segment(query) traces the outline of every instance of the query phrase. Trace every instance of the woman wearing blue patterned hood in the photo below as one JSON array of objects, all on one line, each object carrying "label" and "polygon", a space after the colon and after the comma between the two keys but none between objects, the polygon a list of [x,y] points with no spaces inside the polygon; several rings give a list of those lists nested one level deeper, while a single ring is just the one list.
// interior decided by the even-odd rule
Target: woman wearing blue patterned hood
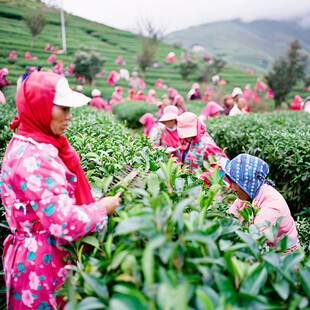
[{"label": "woman wearing blue patterned hood", "polygon": [[[297,241],[291,247],[291,249],[297,249],[298,240],[296,227],[288,206],[285,200],[279,192],[274,187],[274,182],[265,179],[269,171],[269,167],[268,164],[259,158],[248,154],[240,154],[228,163],[225,169],[225,173],[232,185],[232,189],[238,197],[227,212],[232,213],[242,222],[243,220],[242,216],[237,211],[243,209],[246,204],[245,201],[253,203],[255,207],[260,209],[254,220],[254,224],[263,224],[266,219],[274,225],[279,217],[284,216],[278,231],[277,243],[283,234],[285,234]],[[277,245],[267,241],[268,246],[274,247]],[[268,228],[266,227],[261,227],[260,230],[262,232]]]}]

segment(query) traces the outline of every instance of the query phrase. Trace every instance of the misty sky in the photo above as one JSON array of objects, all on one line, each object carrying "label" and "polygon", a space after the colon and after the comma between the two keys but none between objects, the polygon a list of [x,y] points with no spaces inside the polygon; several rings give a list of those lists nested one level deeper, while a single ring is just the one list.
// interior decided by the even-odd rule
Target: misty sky
[{"label": "misty sky", "polygon": [[244,21],[252,21],[258,19],[264,19],[285,20],[298,19],[302,25],[310,27],[310,0],[207,0],[43,0],[50,3],[57,3],[59,6],[62,1],[64,9],[69,13],[76,15],[111,26],[117,28],[132,31],[139,31],[139,25],[148,20],[159,29],[163,30],[165,34],[173,31],[185,29],[191,26],[212,22],[240,18]]}]

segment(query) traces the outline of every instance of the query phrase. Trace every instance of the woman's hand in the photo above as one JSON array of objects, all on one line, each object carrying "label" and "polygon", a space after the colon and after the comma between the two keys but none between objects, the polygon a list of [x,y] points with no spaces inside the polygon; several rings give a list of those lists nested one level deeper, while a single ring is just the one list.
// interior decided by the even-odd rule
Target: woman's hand
[{"label": "woman's hand", "polygon": [[108,215],[114,214],[117,207],[120,204],[121,200],[120,195],[123,193],[119,192],[114,196],[105,197],[98,201],[106,208],[107,212],[107,216]]}]

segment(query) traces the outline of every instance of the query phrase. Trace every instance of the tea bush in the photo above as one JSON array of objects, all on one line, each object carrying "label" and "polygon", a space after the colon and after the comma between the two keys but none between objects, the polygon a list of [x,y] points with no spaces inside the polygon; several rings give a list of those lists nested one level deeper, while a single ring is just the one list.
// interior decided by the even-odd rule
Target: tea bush
[{"label": "tea bush", "polygon": [[219,146],[223,148],[227,148],[226,152],[231,159],[241,153],[248,153],[260,157],[268,163],[270,168],[269,178],[275,182],[276,186],[284,196],[291,208],[292,212],[297,212],[308,206],[310,185],[310,114],[302,111],[295,112],[291,111],[284,111],[266,115],[256,114],[251,114],[229,117],[224,116],[212,119],[206,121],[207,130],[211,135]]},{"label": "tea bush", "polygon": [[157,110],[157,108],[156,104],[151,104],[144,101],[126,101],[128,102],[120,103],[116,104],[112,106],[113,113],[116,115],[118,120],[122,122],[125,122],[128,127],[132,128],[136,128],[141,127],[141,124],[139,123],[139,119],[142,115],[146,113],[150,113],[154,114]]},{"label": "tea bush", "polygon": [[[159,163],[157,171],[149,174],[146,180],[146,188],[124,188],[122,205],[118,208],[116,217],[110,219],[107,227],[99,233],[85,238],[65,248],[71,252],[77,264],[69,267],[73,272],[62,292],[68,296],[69,302],[66,309],[156,309],[303,309],[309,305],[310,267],[309,262],[296,271],[295,266],[304,260],[303,252],[298,251],[282,255],[289,242],[287,238],[283,237],[276,248],[268,248],[264,240],[267,236],[260,234],[257,225],[252,225],[248,228],[240,224],[237,219],[228,216],[220,212],[214,199],[221,188],[219,179],[208,189],[202,187],[195,176],[178,169],[178,165],[169,160],[166,164]],[[93,251],[82,254],[85,243],[93,246]],[[267,231],[276,238],[278,224]]]},{"label": "tea bush", "polygon": [[[108,172],[117,171],[117,164],[141,164],[140,169],[149,171],[145,188],[129,188],[125,185],[121,187],[123,191],[123,202],[104,230],[66,247],[71,253],[76,265],[69,267],[74,271],[61,293],[67,295],[69,300],[67,309],[93,309],[97,308],[124,309],[209,309],[245,308],[250,309],[263,308],[274,309],[305,308],[308,304],[307,290],[310,286],[308,275],[310,270],[301,251],[292,253],[285,256],[281,255],[290,240],[283,238],[277,248],[269,249],[265,243],[265,236],[260,234],[258,229],[254,224],[248,228],[243,226],[235,219],[220,211],[227,202],[224,198],[213,199],[221,189],[219,177],[215,177],[215,182],[210,189],[205,189],[195,175],[187,174],[171,161],[164,163],[159,154],[154,154],[146,140],[141,143],[142,135],[138,136],[134,145],[125,127],[115,121],[112,115],[100,112],[95,114],[87,107],[76,117],[67,134],[71,142],[82,156],[82,164],[90,180],[95,172],[95,182],[101,189],[106,187],[109,182]],[[94,247],[91,252],[82,254],[85,243]],[[269,228],[270,235],[277,235],[277,226]],[[294,267],[299,261],[306,265],[297,271]],[[113,122],[113,127],[107,127],[108,122]],[[136,151],[140,160],[136,161]],[[116,158],[118,163],[110,161]],[[120,147],[123,142],[126,148]]]},{"label": "tea bush", "polygon": [[[258,309],[303,309],[309,306],[310,290],[310,266],[301,250],[286,255],[282,255],[291,240],[283,237],[276,248],[268,248],[265,243],[266,236],[261,234],[255,224],[248,227],[242,226],[236,219],[222,212],[226,207],[228,197],[217,195],[222,191],[221,180],[216,173],[211,188],[205,188],[195,174],[187,173],[160,151],[151,149],[148,139],[139,133],[133,137],[125,126],[116,121],[115,116],[89,107],[72,110],[73,118],[65,135],[81,157],[81,164],[94,189],[106,190],[111,182],[112,174],[117,175],[128,164],[140,170],[140,175],[147,173],[143,187],[129,187],[125,184],[114,189],[123,191],[123,200],[115,216],[111,217],[108,224],[103,231],[88,236],[65,247],[72,253],[71,259],[77,263],[69,267],[73,272],[60,294],[66,295],[69,301],[66,309],[168,309],[220,309],[236,308]],[[269,239],[277,234],[277,225],[268,229]],[[83,251],[85,244],[91,245],[94,249]],[[306,239],[306,221],[302,232]],[[3,110],[12,108],[2,105]],[[294,268],[301,262],[299,269]]]},{"label": "tea bush", "polygon": [[6,97],[7,103],[8,104],[1,104],[0,102],[0,116],[1,114],[0,121],[0,163],[2,162],[2,158],[7,144],[8,142],[11,138],[13,133],[9,127],[9,124],[12,119],[17,112],[15,107],[13,92],[15,96],[15,90],[11,88],[12,89],[5,89],[3,92]]}]

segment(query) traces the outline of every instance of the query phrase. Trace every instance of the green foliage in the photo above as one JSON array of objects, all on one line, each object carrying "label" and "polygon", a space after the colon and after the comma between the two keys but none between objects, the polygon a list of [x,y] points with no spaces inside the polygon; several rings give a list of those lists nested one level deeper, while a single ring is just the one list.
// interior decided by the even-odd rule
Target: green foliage
[{"label": "green foliage", "polygon": [[219,56],[214,56],[216,57],[212,57],[209,61],[205,61],[203,64],[199,64],[199,66],[198,67],[201,75],[200,76],[200,80],[207,82],[210,82],[212,77],[213,76],[220,73],[222,70],[226,65],[226,61],[224,60]]},{"label": "green foliage", "polygon": [[5,89],[3,92],[6,98],[7,102],[4,106],[4,104],[0,104],[0,116],[1,114],[0,121],[0,163],[2,162],[2,158],[7,145],[7,144],[12,137],[13,131],[9,128],[9,124],[14,117],[14,116],[17,112],[16,113],[16,108],[12,106],[12,102],[10,94],[11,92],[16,90],[12,89]]},{"label": "green foliage", "polygon": [[[294,309],[302,309],[307,307],[310,294],[309,263],[305,262],[303,252],[297,251],[282,255],[290,241],[283,236],[276,248],[268,248],[264,239],[274,240],[279,224],[270,227],[262,235],[256,225],[243,226],[233,217],[227,215],[221,211],[228,201],[218,195],[223,191],[222,182],[217,170],[211,180],[211,188],[204,187],[202,181],[197,178],[199,172],[195,175],[187,172],[158,150],[152,150],[148,139],[140,134],[133,138],[126,127],[116,121],[114,115],[88,107],[78,109],[73,109],[73,119],[66,133],[71,144],[78,152],[81,157],[81,164],[93,188],[101,190],[108,188],[112,175],[118,175],[126,164],[137,168],[145,182],[143,187],[129,187],[125,184],[114,188],[110,195],[121,189],[123,201],[114,217],[110,218],[107,226],[101,232],[90,235],[65,247],[70,252],[76,264],[69,267],[73,272],[60,294],[66,295],[69,301],[66,309],[122,309],[173,309],[259,308],[278,309]],[[86,244],[93,248],[88,252],[83,251]],[[299,270],[294,269],[301,262]],[[10,109],[8,104],[4,108]]]},{"label": "green foliage", "polygon": [[85,79],[93,86],[95,86],[95,75],[100,72],[101,72],[103,64],[106,58],[99,53],[95,51],[95,48],[91,47],[81,46],[79,50],[74,54],[75,58],[74,62],[75,66],[73,71],[80,74],[81,75],[85,75]]},{"label": "green foliage", "polygon": [[291,41],[291,43],[285,56],[280,58],[276,60],[271,71],[265,76],[268,86],[273,90],[274,94],[275,101],[276,107],[280,107],[281,103],[285,101],[286,97],[299,80],[304,80],[306,71],[307,61],[308,56],[301,54],[300,50],[302,48],[298,40]]},{"label": "green foliage", "polygon": [[86,171],[86,175],[92,183],[100,184],[98,177],[108,176],[125,169],[125,165],[146,167],[148,160],[158,161],[159,159],[163,160],[166,156],[156,151],[149,153],[148,148],[150,145],[148,138],[140,134],[134,137],[131,136],[128,129],[123,125],[116,121],[114,116],[109,113],[97,110],[91,107],[84,107],[77,110],[73,111],[73,116],[66,134],[70,143],[77,151],[81,157],[81,164],[84,171]]},{"label": "green foliage", "polygon": [[241,153],[248,153],[259,157],[268,163],[270,170],[268,177],[275,182],[277,189],[281,192],[291,208],[293,213],[299,211],[308,206],[308,201],[310,185],[310,155],[309,151],[310,145],[310,115],[305,112],[279,112],[267,115],[253,114],[249,114],[240,116],[228,117],[223,116],[212,119],[206,121],[207,130],[221,148],[227,148],[226,152],[231,159]]},{"label": "green foliage", "polygon": [[298,237],[301,244],[305,252],[308,256],[309,258],[310,252],[310,233],[309,235],[310,228],[310,224],[309,217],[307,218],[303,218],[300,216],[298,216],[297,219],[296,223],[296,227],[298,232]]},{"label": "green foliage", "polygon": [[190,59],[188,59],[180,62],[179,67],[179,71],[181,76],[184,81],[187,81],[189,75],[195,72],[197,68],[198,65],[197,64],[194,60]]},{"label": "green foliage", "polygon": [[45,15],[38,9],[33,9],[28,11],[27,15],[25,15],[24,20],[25,18],[25,22],[30,31],[32,35],[31,47],[33,47],[34,41],[35,36],[36,36],[41,33],[46,23],[47,23]]},{"label": "green foliage", "polygon": [[155,28],[150,21],[147,21],[144,26],[146,33],[146,35],[140,35],[140,38],[142,46],[142,53],[138,54],[136,58],[138,65],[140,68],[142,72],[142,77],[145,78],[145,73],[147,69],[148,68],[152,66],[155,61],[155,57],[157,49],[160,43],[161,31]]},{"label": "green foliage", "polygon": [[124,103],[119,103],[112,106],[113,113],[114,113],[119,121],[126,122],[126,125],[131,128],[137,128],[141,127],[139,120],[142,115],[146,113],[150,113],[154,114],[157,110],[157,108],[155,104],[151,104],[144,101],[128,101]]},{"label": "green foliage", "polygon": [[[310,285],[308,265],[296,271],[295,266],[304,260],[303,253],[299,251],[281,255],[288,245],[288,240],[281,240],[278,248],[267,248],[265,241],[266,236],[260,233],[256,224],[247,228],[241,225],[235,218],[230,218],[212,207],[213,198],[222,187],[216,182],[208,189],[201,186],[198,179],[192,174],[188,174],[170,159],[167,163],[159,163],[156,171],[148,175],[146,188],[126,188],[122,193],[123,201],[115,217],[110,220],[107,227],[96,236],[100,245],[91,240],[95,248],[87,254],[82,254],[83,242],[72,244],[70,249],[77,262],[77,266],[72,266],[73,273],[63,291],[68,297],[72,307],[80,307],[88,300],[95,305],[112,309],[182,309],[253,308],[288,309],[293,301],[300,310],[308,305],[308,292]],[[270,227],[269,231],[277,233],[278,225]]]}]

